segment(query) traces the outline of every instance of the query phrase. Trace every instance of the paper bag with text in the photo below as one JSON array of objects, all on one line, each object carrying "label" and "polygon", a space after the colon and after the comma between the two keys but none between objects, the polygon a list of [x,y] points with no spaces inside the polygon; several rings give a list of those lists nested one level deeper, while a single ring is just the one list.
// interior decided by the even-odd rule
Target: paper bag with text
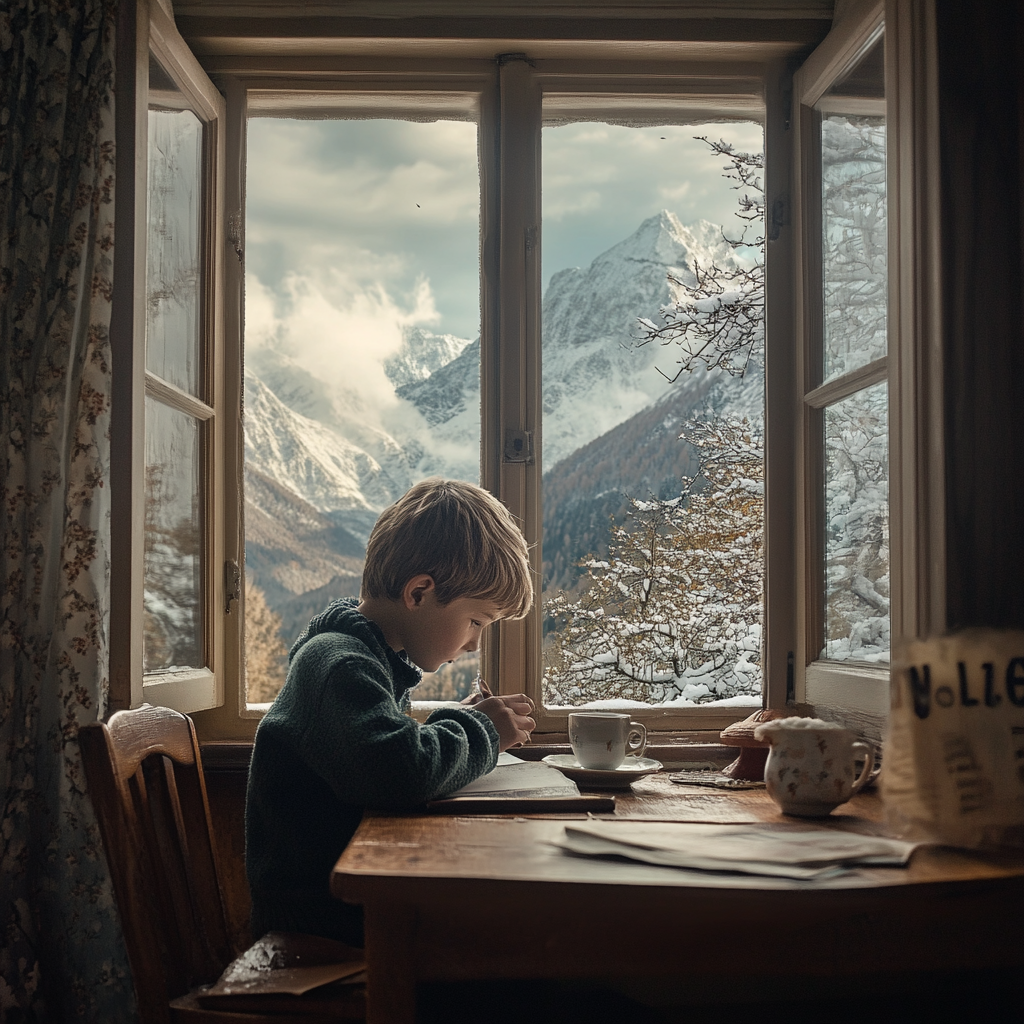
[{"label": "paper bag with text", "polygon": [[1024,631],[972,630],[937,639],[910,642],[898,654],[892,667],[891,706],[881,784],[888,819],[896,827],[908,826],[916,837],[963,846],[1024,845]]}]

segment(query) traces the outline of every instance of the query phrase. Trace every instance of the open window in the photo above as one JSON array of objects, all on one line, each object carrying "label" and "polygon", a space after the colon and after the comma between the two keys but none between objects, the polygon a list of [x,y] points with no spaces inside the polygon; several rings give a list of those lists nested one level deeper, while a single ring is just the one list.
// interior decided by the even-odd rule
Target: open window
[{"label": "open window", "polygon": [[[502,438],[522,431],[532,440],[530,457],[517,459],[503,444],[498,492],[526,522],[538,565],[536,615],[522,624],[506,624],[493,657],[499,677],[523,680],[538,709],[538,733],[564,734],[568,712],[578,706],[627,708],[654,729],[720,728],[763,704],[761,629],[763,621],[763,491],[736,513],[753,561],[752,578],[736,589],[715,569],[700,581],[683,566],[696,540],[698,507],[721,509],[707,494],[715,485],[699,454],[704,433],[742,391],[750,407],[734,417],[757,449],[764,423],[763,347],[735,376],[703,366],[681,373],[679,344],[647,336],[644,323],[663,323],[663,308],[696,291],[696,274],[764,263],[761,223],[744,255],[727,240],[742,237],[733,182],[722,177],[729,160],[699,139],[700,135],[763,159],[764,83],[755,72],[724,79],[699,69],[647,77],[634,69],[509,59],[500,69],[504,122],[519,124],[502,169],[507,278],[503,273]],[[708,528],[701,533],[703,566],[722,556]],[[756,451],[748,475],[763,481],[763,450]],[[705,194],[703,212],[685,198],[689,188]]]},{"label": "open window", "polygon": [[223,100],[180,37],[162,6],[125,11],[120,28],[122,48],[135,51],[135,65],[119,66],[116,292],[113,330],[114,388],[112,483],[114,489],[111,656],[112,702],[115,707],[148,702],[189,712],[217,706],[225,699],[224,618],[233,583],[224,555],[224,334],[218,284],[222,277]]},{"label": "open window", "polygon": [[798,508],[800,540],[799,624],[794,695],[824,717],[838,719],[878,736],[888,710],[889,657],[903,637],[922,635],[943,619],[941,604],[935,597],[941,578],[941,429],[935,422],[941,362],[936,356],[938,314],[928,266],[933,267],[938,221],[928,177],[937,167],[937,142],[930,107],[935,101],[931,8],[912,16],[905,5],[864,2],[848,5],[844,16],[794,79],[798,270],[797,275],[800,403]]},{"label": "open window", "polygon": [[[428,137],[454,125],[472,184],[459,201],[476,228],[475,281],[454,286],[470,316],[457,330],[429,317],[430,293],[412,279],[388,294],[398,309],[397,345],[449,334],[450,351],[433,365],[391,367],[425,428],[415,468],[480,480],[518,516],[532,545],[539,601],[532,617],[491,631],[479,667],[492,686],[529,692],[541,708],[541,732],[560,734],[570,705],[623,700],[657,729],[721,729],[761,702],[803,701],[826,715],[884,715],[886,603],[890,641],[934,620],[943,527],[927,498],[940,484],[941,454],[933,443],[935,377],[926,354],[932,298],[920,286],[929,257],[928,154],[927,18],[910,17],[903,4],[856,2],[792,80],[788,60],[811,49],[806,31],[787,42],[730,44],[711,55],[696,41],[655,47],[641,60],[626,46],[522,41],[495,55],[482,41],[459,54],[431,41],[429,60],[392,41],[362,41],[344,60],[331,55],[340,43],[307,39],[279,52],[210,37],[199,49],[216,89],[156,2],[145,24],[129,24],[138,71],[119,90],[120,182],[136,177],[134,194],[120,187],[114,429],[115,547],[111,670],[115,706],[147,699],[189,710],[218,707],[196,720],[207,735],[246,737],[270,692],[253,686],[260,653],[245,646],[261,629],[276,633],[277,680],[286,645],[281,597],[291,604],[288,635],[326,599],[356,590],[360,540],[379,510],[415,477],[383,481],[385,452],[320,452],[327,477],[348,457],[379,484],[371,502],[361,490],[346,519],[298,494],[330,557],[316,565],[279,502],[288,481],[268,473],[270,404],[313,423],[316,388],[284,387],[278,352],[252,344],[243,361],[242,332],[285,330],[285,306],[246,284],[285,255],[275,236],[295,227],[271,176],[258,192],[250,173],[276,145],[273,128],[335,125],[350,170],[369,149],[392,150],[392,178],[406,174],[405,213],[431,225],[438,246],[422,276],[437,279],[456,230],[428,217],[414,192],[434,171],[428,151],[399,153],[386,133],[403,124]],[[619,376],[623,359],[650,356],[625,324],[608,353],[588,353],[564,374],[545,350],[564,316],[583,326],[598,306],[570,293],[631,230],[573,255],[565,195],[584,207],[623,151],[636,158],[619,191],[624,212],[640,190],[672,192],[658,174],[659,153],[688,144],[675,187],[683,191],[695,160],[693,134],[755,152],[762,137],[763,391],[747,405],[763,407],[762,471],[733,457],[718,483],[762,493],[761,621],[744,612],[725,626],[747,686],[727,693],[697,681],[703,664],[679,660],[674,625],[656,626],[649,659],[563,642],[567,600],[578,607],[595,580],[644,598],[656,577],[615,575],[608,521],[640,533],[626,500],[672,502],[656,472],[640,473],[651,434],[631,434],[625,425],[643,411],[678,454],[683,426],[658,404],[695,385],[696,375],[666,383],[679,367],[679,348],[665,345],[652,361],[664,391],[613,395],[598,385]],[[875,305],[862,342],[844,338],[850,250],[871,251],[853,274]],[[659,324],[659,308],[693,284],[667,254],[658,267],[637,316]],[[316,159],[281,145],[284,171],[305,182],[305,216],[316,215]],[[727,247],[741,232],[717,211],[705,219],[726,226],[716,258],[755,265],[756,247]],[[347,363],[322,346],[305,367],[307,381],[346,375]],[[871,469],[874,517],[858,518],[848,483]],[[634,474],[631,486],[613,480],[615,510],[604,506],[602,458]],[[183,220],[166,255],[148,210]],[[365,247],[365,268],[401,260],[402,252]],[[479,452],[454,473],[448,457],[456,440]],[[831,164],[832,154],[855,142],[866,147],[864,159]],[[629,664],[619,690],[600,691],[616,661]],[[372,227],[373,202],[356,200],[349,211]],[[464,679],[436,686],[431,697],[457,697]],[[293,484],[306,466],[278,448]],[[293,274],[289,302],[315,298]],[[707,474],[680,502],[715,492]],[[251,377],[276,376],[277,389],[243,382],[243,363]],[[475,422],[474,440],[450,422],[458,416]],[[691,464],[671,476],[695,475],[697,445],[690,444]],[[744,457],[758,446],[754,435],[731,451]],[[192,170],[161,178],[171,158]],[[383,376],[389,355],[367,344]],[[161,152],[150,181],[147,154]],[[723,152],[704,152],[723,171]]]},{"label": "open window", "polygon": [[807,581],[803,660],[808,701],[843,703],[828,691],[887,685],[890,644],[890,552],[888,492],[888,351],[889,257],[884,24],[880,8],[851,35],[847,57],[812,83],[799,73],[803,269],[804,277],[803,400]]}]

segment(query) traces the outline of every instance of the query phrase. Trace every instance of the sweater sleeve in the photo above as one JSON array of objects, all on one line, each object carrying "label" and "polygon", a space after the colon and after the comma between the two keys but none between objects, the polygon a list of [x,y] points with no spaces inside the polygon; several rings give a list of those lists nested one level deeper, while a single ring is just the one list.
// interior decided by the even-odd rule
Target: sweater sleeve
[{"label": "sweater sleeve", "polygon": [[347,637],[329,633],[312,638],[297,654],[292,674],[295,684],[285,698],[295,706],[286,718],[299,726],[300,734],[294,737],[301,756],[313,771],[325,780],[341,802],[390,810],[414,806],[454,791],[495,767],[499,740],[496,728],[486,716],[468,707],[438,710],[423,726],[398,709],[387,670],[364,645]]}]

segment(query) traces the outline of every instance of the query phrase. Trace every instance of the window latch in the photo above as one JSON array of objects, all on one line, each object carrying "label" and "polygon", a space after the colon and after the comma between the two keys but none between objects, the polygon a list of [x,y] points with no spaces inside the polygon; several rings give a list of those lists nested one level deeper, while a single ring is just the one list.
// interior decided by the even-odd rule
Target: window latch
[{"label": "window latch", "polygon": [[788,221],[787,197],[781,197],[774,200],[771,207],[771,212],[770,223],[768,233],[768,241],[774,241],[778,239],[782,228]]},{"label": "window latch", "polygon": [[534,464],[533,435],[532,431],[525,431],[511,428],[505,430],[505,438],[503,458],[504,463],[517,463]]},{"label": "window latch", "polygon": [[242,239],[243,235],[242,228],[242,220],[240,211],[236,211],[229,215],[228,220],[228,240],[240,263],[244,265],[244,251]]},{"label": "window latch", "polygon": [[225,615],[231,612],[231,601],[239,601],[241,596],[241,571],[237,561],[229,560],[224,563]]}]

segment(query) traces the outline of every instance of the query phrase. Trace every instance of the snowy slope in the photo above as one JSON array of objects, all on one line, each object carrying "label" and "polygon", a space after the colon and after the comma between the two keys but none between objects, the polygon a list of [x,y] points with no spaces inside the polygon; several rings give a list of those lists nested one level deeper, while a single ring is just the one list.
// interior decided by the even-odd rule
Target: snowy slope
[{"label": "snowy slope", "polygon": [[256,375],[247,373],[245,383],[245,461],[248,468],[275,481],[301,498],[320,513],[351,512],[375,514],[403,493],[403,484],[392,479],[373,457],[326,425],[289,409]]},{"label": "snowy slope", "polygon": [[384,361],[384,370],[396,389],[416,381],[425,380],[461,354],[471,342],[451,334],[436,334],[415,326],[404,329],[402,347],[396,354]]}]

